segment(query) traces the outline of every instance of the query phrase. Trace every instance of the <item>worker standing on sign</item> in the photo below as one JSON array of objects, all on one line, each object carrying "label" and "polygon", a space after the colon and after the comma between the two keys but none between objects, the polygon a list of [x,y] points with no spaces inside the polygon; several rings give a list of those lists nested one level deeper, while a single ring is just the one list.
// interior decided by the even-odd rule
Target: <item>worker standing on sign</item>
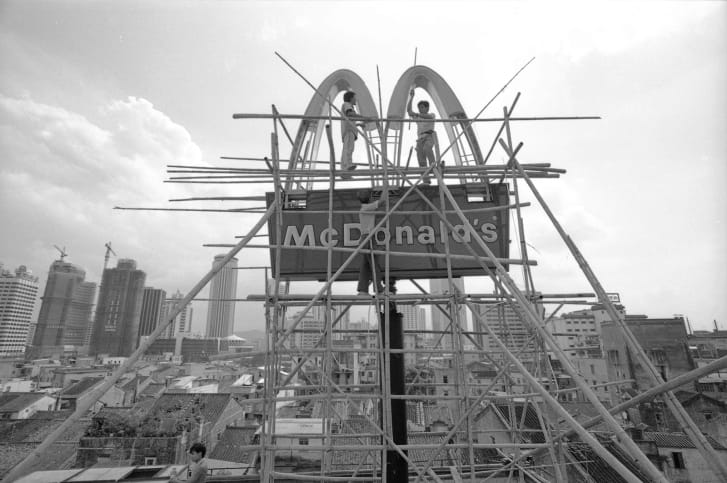
[{"label": "worker standing on sign", "polygon": [[350,120],[343,119],[341,125],[341,130],[343,145],[341,159],[341,169],[343,170],[342,177],[346,178],[350,178],[349,172],[357,168],[353,163],[352,157],[357,137],[356,125],[363,127],[364,123],[353,124],[357,120],[363,120],[368,119],[356,112],[355,108],[357,100],[355,92],[351,91],[347,91],[344,95],[344,102],[341,108],[341,114]]},{"label": "worker standing on sign", "polygon": [[[429,102],[424,100],[417,103],[418,113],[415,113],[412,108],[412,103],[416,91],[412,88],[407,106],[407,112],[411,119],[418,120],[417,125],[417,132],[416,151],[418,163],[420,167],[426,167],[435,163],[435,159],[434,148],[436,140],[436,134],[434,130],[434,123],[435,115],[429,112]],[[423,183],[430,184],[430,178],[428,175],[423,178]]]},{"label": "worker standing on sign", "polygon": [[[373,281],[375,285],[377,293],[381,293],[385,290],[380,267],[381,263],[380,257],[371,253],[362,253],[360,257],[360,269],[358,283],[358,295],[364,296],[368,296],[368,286]],[[378,201],[371,202],[371,190],[367,190],[358,191],[358,198],[361,203],[359,215],[361,236],[362,239],[366,238],[372,231],[375,226],[375,211],[385,204],[387,196],[386,190]],[[372,236],[363,248],[373,252],[374,246],[373,242],[374,237]]]}]

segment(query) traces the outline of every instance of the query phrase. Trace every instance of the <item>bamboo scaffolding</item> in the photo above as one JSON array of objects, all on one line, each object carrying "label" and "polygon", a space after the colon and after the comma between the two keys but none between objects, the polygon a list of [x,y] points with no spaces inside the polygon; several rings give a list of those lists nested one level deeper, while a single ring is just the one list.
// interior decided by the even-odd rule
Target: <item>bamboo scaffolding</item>
[{"label": "bamboo scaffolding", "polygon": [[[589,389],[584,379],[572,365],[566,355],[547,331],[543,328],[541,319],[528,305],[528,301],[509,276],[502,265],[495,261],[496,271],[491,271],[488,266],[487,271],[492,274],[493,280],[507,286],[509,293],[518,299],[519,304],[532,327],[538,331],[551,350],[555,353],[566,371],[573,379],[600,414],[604,415],[604,420],[614,432],[618,441],[626,447],[631,455],[635,457],[641,467],[656,481],[666,483],[666,479],[633,441],[615,419],[608,412],[596,395]],[[464,215],[460,214],[460,219],[470,233],[477,235],[475,230]],[[456,202],[445,184],[442,183],[440,187],[456,209]],[[488,255],[492,256],[492,252],[480,238],[476,236],[475,241]],[[624,466],[619,463],[620,467],[614,466],[616,470],[625,470],[625,472],[619,471],[626,480],[633,476]],[[599,453],[606,450],[598,444],[592,448]],[[518,150],[514,150],[509,159],[514,160]],[[439,176],[439,170],[435,169],[435,173]],[[467,306],[471,306],[471,302],[467,302]]]},{"label": "bamboo scaffolding", "polygon": [[[388,218],[388,214],[386,218],[385,216],[385,219]],[[415,185],[412,186],[415,187]],[[441,178],[440,179],[441,181]],[[418,191],[418,190],[417,189],[417,191]],[[421,193],[420,194],[421,196]],[[309,308],[309,307],[308,306],[308,308]]]},{"label": "bamboo scaffolding", "polygon": [[[525,404],[537,404],[531,398],[539,399],[552,406],[560,416],[563,410],[553,395],[581,390],[588,397],[593,396],[592,388],[627,383],[631,381],[614,381],[601,385],[578,384],[577,388],[546,390],[541,383],[551,380],[544,376],[539,357],[542,345],[541,339],[545,339],[558,357],[567,359],[565,350],[559,348],[543,328],[530,338],[515,355],[478,316],[477,324],[485,327],[486,331],[463,331],[463,323],[459,315],[459,308],[466,305],[476,318],[472,303],[488,304],[501,311],[506,303],[521,308],[523,322],[536,326],[543,326],[547,323],[533,311],[532,303],[558,303],[558,310],[566,304],[588,304],[593,302],[567,299],[580,297],[594,297],[594,294],[566,294],[535,297],[534,285],[529,267],[536,264],[528,257],[520,209],[530,203],[520,203],[516,179],[523,178],[530,184],[530,178],[553,178],[565,172],[544,165],[518,165],[516,156],[523,143],[513,149],[509,123],[514,121],[547,120],[598,119],[594,117],[512,117],[511,113],[519,97],[519,92],[510,109],[505,108],[503,118],[483,118],[479,117],[494,98],[474,118],[438,119],[437,122],[470,126],[476,122],[502,122],[496,141],[505,129],[509,148],[507,165],[489,168],[462,166],[452,167],[443,172],[443,166],[439,163],[427,168],[414,168],[405,173],[398,167],[401,148],[401,137],[399,133],[395,163],[390,162],[387,156],[387,144],[381,136],[381,127],[377,124],[376,129],[379,135],[379,147],[365,135],[370,169],[357,170],[351,180],[355,181],[370,177],[371,181],[381,182],[387,192],[390,179],[410,186],[393,207],[386,203],[387,207],[383,217],[372,233],[382,226],[389,228],[391,214],[422,214],[423,212],[400,212],[395,210],[411,193],[415,193],[427,202],[426,198],[418,186],[424,177],[433,172],[439,180],[440,208],[429,202],[430,209],[426,213],[442,217],[445,233],[454,227],[446,219],[445,213],[457,214],[468,229],[474,231],[462,214],[466,212],[514,209],[518,220],[518,234],[521,251],[521,259],[496,259],[475,233],[475,245],[479,245],[487,257],[477,253],[473,246],[465,246],[470,255],[456,255],[451,253],[449,237],[444,240],[444,252],[433,256],[446,260],[447,278],[451,295],[435,297],[425,295],[393,294],[389,292],[369,298],[332,295],[332,283],[336,281],[348,264],[360,254],[370,256],[381,255],[385,257],[384,277],[388,287],[390,276],[390,256],[425,256],[432,259],[433,254],[404,253],[391,251],[388,238],[384,250],[368,250],[363,248],[371,238],[370,234],[355,248],[335,247],[331,244],[319,247],[287,247],[279,245],[254,245],[247,243],[246,247],[272,250],[277,261],[273,293],[268,291],[267,268],[265,295],[251,295],[244,299],[229,299],[236,302],[262,301],[265,307],[268,333],[266,350],[233,355],[242,358],[266,354],[266,366],[264,397],[260,399],[248,399],[246,403],[263,402],[265,423],[260,445],[250,445],[250,449],[262,450],[261,481],[273,481],[277,478],[299,479],[305,481],[386,481],[386,466],[387,450],[395,451],[410,464],[418,480],[426,476],[441,482],[438,472],[431,468],[439,453],[456,449],[468,450],[469,463],[457,462],[457,466],[450,469],[454,479],[460,478],[460,474],[469,476],[470,481],[475,482],[478,471],[492,475],[503,475],[502,471],[519,465],[514,461],[507,465],[485,470],[474,462],[474,449],[485,448],[514,448],[519,462],[525,455],[549,450],[553,464],[541,468],[551,468],[557,481],[564,481],[560,463],[554,447],[566,434],[575,433],[589,444],[599,456],[606,460],[628,481],[636,481],[631,473],[611,455],[580,425],[571,418],[568,422],[573,429],[570,433],[563,432],[551,438],[549,425],[538,409],[538,416],[546,436],[546,444],[509,443],[497,444],[475,443],[473,439],[472,415],[483,401],[510,400],[524,400]],[[267,210],[267,217],[275,216],[277,239],[281,241],[282,213],[285,208],[283,178],[287,187],[295,182],[302,187],[302,183],[291,178],[305,175],[308,188],[317,182],[328,182],[329,210],[318,212],[328,214],[328,228],[332,228],[332,215],[337,214],[353,214],[358,212],[333,210],[332,197],[337,181],[329,127],[332,120],[350,121],[347,117],[282,115],[273,105],[272,114],[233,115],[234,118],[262,119],[272,119],[275,131],[271,136],[272,159],[237,158],[241,160],[264,161],[269,169],[220,168],[169,166],[175,169],[168,172],[187,176],[174,176],[167,182],[224,184],[241,183],[274,183],[275,201]],[[420,386],[454,387],[455,396],[405,395],[389,394],[387,380],[390,364],[389,357],[393,354],[422,354],[451,356],[456,366],[461,367],[467,354],[482,355],[491,359],[493,366],[500,371],[490,384],[471,383],[459,371],[452,383],[427,383]],[[427,401],[445,400],[458,402],[457,423],[445,436],[442,443],[425,445],[395,444],[391,437],[391,414],[388,410],[388,403],[396,399],[404,400]],[[426,305],[433,304],[436,310],[447,312],[450,323],[444,331],[405,331],[405,333],[432,333],[441,334],[433,349],[390,349],[388,338],[383,337],[381,326],[389,327],[389,307],[391,303]],[[283,119],[325,120],[329,122],[327,130],[331,155],[327,170],[315,169],[280,169],[280,162],[288,161],[291,168],[295,163],[311,166],[321,161],[307,160],[311,138],[307,141],[304,153],[301,157],[299,148],[289,160],[281,160],[279,154],[277,123],[281,125],[289,141],[293,142],[283,123]],[[323,401],[324,417],[330,424],[325,424],[320,438],[323,444],[315,445],[288,445],[282,446],[275,442],[275,436],[295,437],[293,433],[280,434],[275,431],[276,403],[302,399],[309,401]],[[281,281],[279,269],[281,258],[288,248],[312,250],[325,250],[327,254],[327,271],[325,284],[316,294],[304,295],[289,295],[280,293]],[[515,204],[482,210],[461,210],[446,186],[445,179],[459,179],[464,174],[483,174],[482,178],[485,185],[494,179],[514,179]],[[336,384],[333,380],[333,365],[339,355],[347,353],[375,354],[378,362],[379,379],[382,383],[380,392],[364,393],[351,393],[343,390],[358,389],[377,389],[378,384]],[[383,404],[379,415],[382,419],[379,425],[375,424],[367,414],[362,414],[374,427],[376,432],[353,435],[332,432],[330,422],[335,416],[345,422],[335,407],[334,402],[343,401],[354,408],[358,407],[357,401],[381,400]],[[458,293],[453,285],[452,260],[465,260],[476,263],[495,281],[497,293],[478,296]],[[330,457],[332,449],[344,451],[366,451],[365,462],[372,451],[381,451],[381,476],[377,476],[375,467],[371,470],[371,476],[357,476],[363,462],[354,471],[353,475],[333,476]],[[293,474],[275,470],[275,452],[288,449],[303,450],[321,452],[320,474],[313,475]],[[380,327],[371,331],[338,329],[336,325],[345,311],[353,305],[370,305],[373,301]],[[489,390],[495,386],[500,378],[509,379],[510,367],[515,367],[526,379],[535,392],[519,394],[512,392],[504,395],[488,394]],[[333,342],[333,335],[345,333],[376,334],[379,338],[377,347],[358,348],[338,347]],[[325,327],[322,333],[313,329],[302,329],[298,327],[312,306],[323,306],[325,310]],[[507,356],[501,365],[489,356],[493,351],[484,350],[472,336],[487,334],[499,341],[498,353]],[[297,349],[289,347],[291,335],[301,333],[318,333],[320,337],[313,348]],[[521,294],[501,265],[505,264],[522,265],[526,289]],[[411,449],[435,449],[435,455],[422,466],[413,463],[404,452]],[[183,198],[169,201],[260,201],[265,198],[259,196],[243,197]],[[525,411],[519,421],[515,421],[511,406],[511,427],[505,430],[513,437],[532,430],[524,429]],[[230,210],[179,209],[157,209],[165,211],[254,212],[260,208],[242,208]],[[338,251],[350,254],[339,269],[333,273],[332,266],[332,255]],[[378,445],[359,439],[361,444],[337,444],[334,440],[357,437],[362,438],[380,438]],[[287,324],[284,314],[285,308],[304,303],[304,309]],[[288,357],[295,365],[293,371],[284,377],[281,385],[280,379],[282,364]],[[323,354],[322,366],[303,370],[316,354]],[[308,385],[288,385],[297,373],[307,379]],[[543,477],[520,465],[521,476],[525,472],[532,479],[543,481]],[[533,368],[528,368],[518,355],[535,353],[530,363]],[[438,348],[447,333],[451,338],[452,344],[450,349]],[[485,393],[476,398],[470,395],[470,389],[488,387]],[[439,157],[440,162],[445,153],[457,143],[464,131],[463,129]],[[334,321],[333,308],[342,305],[347,308]],[[289,397],[276,394],[282,390],[298,391],[300,395]],[[281,56],[276,53],[282,60],[321,96],[317,90]],[[639,464],[654,477],[654,473],[643,459],[639,459]],[[377,118],[374,120],[400,123],[404,119]],[[477,349],[465,348],[465,339],[471,341]],[[233,245],[209,244],[208,247],[230,247]],[[453,210],[446,210],[445,198],[452,206]],[[531,341],[536,341],[534,350],[528,349]],[[450,437],[457,437],[460,442],[450,443]],[[589,347],[567,349],[570,353]],[[608,421],[608,413],[604,414],[599,410],[600,416]],[[318,394],[304,394],[311,390],[318,390]],[[313,383],[306,373],[310,375],[320,383]],[[628,441],[621,441],[631,450],[628,437]],[[147,210],[146,208],[117,208],[124,209]],[[644,455],[637,449],[636,458]],[[598,410],[600,404],[590,400]],[[301,433],[301,437],[317,437]],[[293,355],[302,357],[297,362]],[[552,374],[552,368],[548,367],[548,374]],[[327,99],[332,109],[338,111]],[[601,297],[601,293],[596,287],[596,293]],[[527,66],[528,62],[513,78]],[[415,383],[407,387],[416,387]],[[505,88],[507,84],[495,96]]]},{"label": "bamboo scaffolding", "polygon": [[[591,284],[614,324],[624,337],[628,346],[635,354],[637,359],[642,366],[647,369],[647,374],[655,385],[663,385],[664,381],[652,361],[648,358],[643,349],[614,306],[584,257],[571,238],[562,227],[553,214],[535,186],[522,169],[518,168],[543,209],[578,263],[584,274]],[[673,393],[669,391],[665,393],[667,406],[696,447],[715,473],[727,481],[727,465],[720,458]],[[516,167],[518,166],[514,153],[511,157]],[[509,147],[503,144],[503,148],[508,151]]]},{"label": "bamboo scaffolding", "polygon": [[[533,303],[557,303],[559,309],[566,304],[588,304],[594,302],[564,299],[596,296],[592,294],[552,294],[536,297],[530,266],[537,264],[529,259],[520,209],[531,204],[519,202],[517,179],[525,179],[530,186],[532,178],[555,178],[566,171],[549,167],[549,163],[519,165],[516,156],[523,143],[513,148],[510,130],[510,121],[601,119],[593,116],[512,117],[512,111],[519,98],[519,93],[509,110],[505,108],[503,118],[479,118],[494,98],[473,118],[437,119],[436,122],[470,126],[476,122],[503,122],[493,146],[505,130],[507,139],[508,164],[500,166],[460,166],[444,168],[440,162],[427,168],[413,168],[403,172],[399,166],[401,154],[401,131],[397,140],[394,164],[387,158],[387,142],[381,136],[381,126],[377,124],[378,146],[365,135],[370,169],[356,170],[350,181],[370,178],[372,182],[381,182],[387,192],[390,180],[411,185],[393,206],[387,201],[383,217],[372,233],[384,225],[389,230],[392,214],[431,214],[442,218],[445,233],[454,229],[444,214],[456,214],[462,218],[462,223],[474,234],[475,242],[486,255],[478,254],[474,247],[466,245],[469,255],[452,254],[448,235],[444,241],[444,253],[430,254],[395,252],[391,250],[389,237],[383,250],[364,250],[372,235],[367,236],[356,248],[335,247],[331,244],[319,247],[291,247],[269,244],[255,245],[248,243],[255,236],[252,232],[236,244],[210,244],[204,246],[234,248],[261,248],[273,251],[276,262],[271,294],[266,266],[265,271],[266,290],[264,295],[252,295],[242,299],[228,299],[237,302],[263,301],[266,311],[266,350],[237,354],[233,358],[266,355],[264,397],[249,399],[245,403],[263,403],[264,428],[259,445],[249,445],[249,449],[261,450],[261,481],[274,481],[277,477],[307,481],[386,481],[387,450],[395,451],[410,464],[418,480],[426,476],[442,481],[432,466],[440,452],[462,449],[468,450],[469,464],[459,461],[450,470],[454,480],[465,474],[474,483],[480,471],[493,476],[515,467],[532,479],[543,481],[542,476],[517,464],[527,455],[549,451],[553,464],[541,468],[552,468],[556,481],[564,481],[555,445],[568,435],[576,434],[589,444],[598,455],[609,463],[628,481],[636,481],[631,473],[611,455],[580,425],[572,418],[567,421],[573,430],[552,436],[546,416],[537,409],[538,417],[546,437],[546,443],[530,444],[519,442],[490,444],[473,442],[472,416],[483,401],[520,400],[527,405],[536,403],[531,398],[550,404],[561,417],[562,408],[552,395],[580,391],[588,396],[601,415],[599,420],[610,422],[608,412],[603,413],[602,406],[592,400],[592,388],[631,383],[631,379],[596,385],[580,384],[575,388],[545,390],[542,382],[551,380],[544,376],[539,356],[544,339],[559,358],[564,357],[567,366],[566,353],[591,348],[585,347],[561,349],[542,327],[548,322],[534,312]],[[174,176],[164,182],[222,184],[245,183],[273,183],[275,198],[259,225],[274,215],[277,239],[281,240],[282,214],[285,209],[284,178],[286,188],[296,183],[303,188],[303,182],[291,178],[305,175],[308,189],[316,182],[328,182],[329,210],[315,212],[328,215],[328,228],[332,228],[332,215],[337,214],[355,214],[359,212],[333,209],[333,194],[337,181],[334,156],[330,134],[330,121],[351,121],[344,117],[281,115],[273,105],[271,114],[232,115],[236,119],[273,119],[274,130],[271,137],[271,158],[223,158],[266,162],[267,169],[193,167],[171,165],[170,173],[189,176]],[[399,256],[436,258],[445,259],[450,295],[439,297],[415,294],[394,294],[389,292],[369,298],[332,295],[332,284],[359,254],[370,256],[381,255],[385,257],[384,277],[388,287],[390,280],[390,258]],[[456,395],[395,395],[388,392],[390,357],[394,354],[421,354],[451,356],[455,366],[462,367],[467,355],[486,356],[499,371],[490,384],[471,383],[458,371],[453,383],[423,383],[419,386],[452,387]],[[428,401],[445,400],[458,402],[457,423],[446,434],[442,443],[430,444],[397,444],[392,440],[390,402],[396,400]],[[448,315],[450,322],[444,331],[404,331],[405,334],[430,333],[441,335],[433,348],[391,349],[388,338],[383,336],[381,327],[388,327],[391,303],[431,305]],[[466,331],[458,309],[465,305],[477,317],[472,303],[487,304],[502,311],[505,303],[521,308],[523,322],[540,327],[515,354],[478,316],[478,324],[485,327],[486,331]],[[325,423],[320,445],[280,445],[274,440],[276,436],[295,437],[295,433],[276,433],[277,403],[302,400],[323,402]],[[288,248],[311,250],[325,250],[327,254],[327,271],[325,284],[315,295],[287,295],[289,281],[285,282],[286,294],[281,294],[280,260]],[[462,215],[467,212],[501,211],[515,209],[521,253],[521,259],[495,258]],[[460,209],[446,186],[445,180],[459,179],[466,174],[481,174],[484,185],[493,180],[513,179],[515,203],[504,207],[464,210]],[[290,142],[294,143],[283,123],[283,119],[325,120],[331,154],[330,162],[307,160],[311,141],[309,137],[302,157],[298,148],[288,161],[279,157],[278,122]],[[343,401],[356,409],[358,401],[382,400],[381,423],[376,425],[367,414],[362,414],[375,428],[376,433],[343,434],[332,432],[330,422],[335,417],[346,423],[333,403]],[[375,354],[378,364],[380,384],[335,384],[333,367],[340,353]],[[453,282],[452,260],[466,260],[479,264],[496,284],[496,294],[458,294]],[[372,451],[381,451],[381,475],[377,477],[374,458],[370,476],[357,476],[363,462],[354,471],[353,476],[333,476],[331,453],[333,449],[344,451],[366,451],[365,462]],[[289,449],[321,452],[320,474],[313,475],[295,474],[277,471],[275,463],[276,452]],[[429,202],[431,210],[412,212],[395,210],[413,192],[428,201],[419,187],[423,178],[432,172],[438,177],[440,208]],[[373,303],[380,327],[369,331],[340,329],[335,327],[345,312],[353,305],[369,305]],[[515,448],[517,457],[511,463],[494,469],[475,464],[474,449]],[[515,367],[526,379],[535,392],[499,394],[488,394],[500,378],[508,380],[511,367]],[[376,334],[379,338],[377,347],[367,348],[338,347],[334,344],[333,335],[346,333]],[[323,332],[298,327],[312,306],[324,306],[325,328]],[[258,207],[223,210],[209,209],[132,208],[116,207],[121,210],[240,213],[264,212]],[[492,350],[484,350],[472,336],[485,334],[494,337],[501,344],[496,352],[508,357],[500,364],[490,357]],[[299,349],[289,347],[291,335],[301,333],[319,333],[320,337],[313,348]],[[522,265],[525,284],[524,294],[520,292],[504,271],[502,264]],[[169,200],[175,202],[198,201],[262,201],[268,198],[261,196],[201,197]],[[404,452],[413,449],[435,449],[434,457],[422,465],[413,463]],[[510,404],[511,427],[505,430],[515,439],[517,435],[533,431],[524,427],[525,411],[517,422]],[[304,369],[316,354],[323,354],[322,366],[310,371],[313,378],[318,374],[320,383],[313,383]],[[291,167],[297,162],[302,166],[328,163],[329,169],[281,169],[280,163],[287,161]],[[304,302],[304,309],[286,326],[285,309]],[[439,157],[439,162],[452,146],[464,153],[463,129]],[[337,252],[350,254],[334,274],[332,268],[332,255]],[[296,366],[280,383],[282,364],[289,358]],[[655,476],[638,447],[635,455],[640,466]],[[307,379],[308,385],[288,385],[297,374]],[[146,349],[161,332],[162,326],[153,333],[146,345],[139,348],[135,354]],[[357,437],[361,444],[338,444],[337,439]],[[451,349],[438,348],[446,334],[451,337]],[[380,388],[381,392],[351,393],[343,390]],[[299,395],[289,397],[276,394],[282,390],[299,391]],[[373,121],[401,123],[405,119],[373,118]],[[471,395],[471,390],[480,387],[489,388],[476,398]],[[622,443],[631,451],[630,439],[616,432]],[[528,366],[518,356],[535,353]],[[334,319],[334,307],[347,307]],[[374,444],[359,438],[379,438],[379,442]],[[602,299],[602,289],[594,285],[597,296]],[[465,339],[469,340],[476,348],[465,347]],[[465,442],[449,443],[451,436]],[[276,53],[292,69],[305,80],[288,62]],[[311,390],[318,390],[319,394],[304,394]],[[529,346],[534,340],[535,348],[530,351]],[[446,209],[447,200],[452,206],[451,210]],[[191,291],[189,300],[209,300],[195,299]],[[318,437],[301,433],[300,437]],[[407,387],[417,387],[416,380]],[[553,374],[548,365],[547,374]],[[165,325],[175,318],[175,313]]]}]

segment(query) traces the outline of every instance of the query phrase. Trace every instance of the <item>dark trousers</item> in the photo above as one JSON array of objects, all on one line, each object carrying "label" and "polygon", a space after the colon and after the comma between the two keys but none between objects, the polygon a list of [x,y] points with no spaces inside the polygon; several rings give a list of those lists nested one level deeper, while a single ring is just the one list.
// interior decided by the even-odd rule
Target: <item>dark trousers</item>
[{"label": "dark trousers", "polygon": [[[360,267],[357,290],[360,292],[368,292],[368,286],[373,281],[375,276],[377,287],[377,292],[383,292],[383,285],[380,256],[369,253],[361,253],[359,258],[360,260]],[[364,248],[369,250],[373,250],[373,236],[367,243]],[[362,238],[367,235],[362,234]]]}]

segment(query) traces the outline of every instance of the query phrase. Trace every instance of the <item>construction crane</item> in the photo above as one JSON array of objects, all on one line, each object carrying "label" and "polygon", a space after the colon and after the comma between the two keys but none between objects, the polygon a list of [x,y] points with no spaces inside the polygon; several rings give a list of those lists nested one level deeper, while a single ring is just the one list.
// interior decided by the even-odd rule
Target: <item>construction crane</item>
[{"label": "construction crane", "polygon": [[66,249],[65,245],[62,249],[57,246],[58,245],[53,245],[60,253],[60,261],[64,261],[64,259],[67,255]]},{"label": "construction crane", "polygon": [[104,271],[106,270],[107,266],[110,257],[110,253],[117,257],[117,255],[113,250],[111,246],[111,242],[108,242],[105,244],[106,250],[104,261]]}]

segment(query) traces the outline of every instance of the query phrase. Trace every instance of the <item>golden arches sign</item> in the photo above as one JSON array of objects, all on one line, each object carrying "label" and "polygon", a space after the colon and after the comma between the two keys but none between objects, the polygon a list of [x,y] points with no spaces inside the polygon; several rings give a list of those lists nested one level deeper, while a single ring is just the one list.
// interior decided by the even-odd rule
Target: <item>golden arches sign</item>
[{"label": "golden arches sign", "polygon": [[[395,86],[388,105],[387,118],[404,120],[409,93],[412,88],[421,88],[427,92],[441,116],[448,118],[467,118],[465,110],[452,89],[444,79],[431,68],[419,65],[407,69],[400,77]],[[329,104],[343,91],[354,91],[357,95],[359,111],[363,116],[379,118],[378,110],[368,87],[358,74],[348,69],[341,69],[333,72],[322,82],[311,99],[305,112],[305,116],[326,116],[329,112]],[[317,119],[303,119],[298,130],[291,155],[291,168],[300,158],[316,159],[325,122]],[[463,164],[462,146],[478,165],[482,163],[481,151],[474,132],[469,124],[463,123],[445,123],[444,128],[450,141],[455,164]],[[381,133],[378,123],[369,123],[363,128],[368,132],[377,131],[378,137],[384,142],[400,139],[398,135],[403,123],[399,121],[389,121]],[[458,134],[457,129],[463,131],[464,144],[460,145],[454,142]]]}]

